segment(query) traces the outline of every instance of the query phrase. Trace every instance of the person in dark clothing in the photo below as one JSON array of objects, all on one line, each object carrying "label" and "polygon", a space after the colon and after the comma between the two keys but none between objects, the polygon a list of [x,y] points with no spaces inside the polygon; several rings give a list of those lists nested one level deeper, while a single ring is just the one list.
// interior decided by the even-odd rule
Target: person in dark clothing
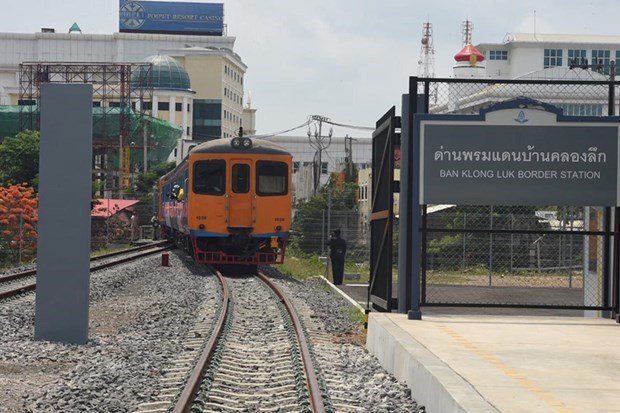
[{"label": "person in dark clothing", "polygon": [[335,229],[327,243],[330,249],[330,256],[332,267],[333,281],[335,285],[340,285],[343,283],[344,267],[346,248],[346,244],[345,240],[341,238],[339,229]]}]

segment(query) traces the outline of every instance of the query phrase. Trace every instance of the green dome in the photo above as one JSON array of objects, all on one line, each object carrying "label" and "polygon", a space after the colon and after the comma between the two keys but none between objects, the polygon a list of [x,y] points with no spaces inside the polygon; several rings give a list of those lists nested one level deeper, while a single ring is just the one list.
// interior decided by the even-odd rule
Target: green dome
[{"label": "green dome", "polygon": [[147,75],[147,68],[141,68],[132,73],[131,82],[134,87],[143,87],[145,83],[150,81],[153,88],[158,89],[191,90],[189,76],[185,69],[172,57],[164,55],[154,55],[146,58],[144,61],[152,64],[151,72]]}]

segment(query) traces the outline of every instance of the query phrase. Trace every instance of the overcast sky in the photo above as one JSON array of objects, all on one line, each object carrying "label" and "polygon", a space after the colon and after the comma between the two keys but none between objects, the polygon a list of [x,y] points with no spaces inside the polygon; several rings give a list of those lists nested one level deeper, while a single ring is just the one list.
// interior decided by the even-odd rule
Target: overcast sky
[{"label": "overcast sky", "polygon": [[[229,36],[236,37],[235,49],[248,67],[245,80],[245,93],[251,92],[253,105],[257,110],[257,132],[261,134],[285,130],[305,122],[308,116],[318,114],[326,116],[339,123],[370,127],[392,104],[400,108],[401,95],[407,91],[408,76],[417,75],[423,22],[433,23],[436,77],[447,77],[452,75],[453,56],[462,48],[461,24],[467,19],[473,22],[473,43],[501,42],[507,32],[523,32],[620,35],[618,20],[620,4],[617,0],[451,0],[373,0],[224,0],[225,20]],[[0,0],[0,31],[28,33],[39,31],[41,27],[54,27],[59,32],[67,31],[75,20],[84,33],[112,33],[118,31],[118,0]],[[334,135],[370,136],[370,132],[334,128]],[[305,129],[292,133],[304,135]]]}]

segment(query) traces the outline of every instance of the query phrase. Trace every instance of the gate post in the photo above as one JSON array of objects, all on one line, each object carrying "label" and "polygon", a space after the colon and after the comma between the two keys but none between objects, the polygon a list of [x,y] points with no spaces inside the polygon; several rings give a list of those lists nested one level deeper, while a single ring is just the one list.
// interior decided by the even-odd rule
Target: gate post
[{"label": "gate post", "polygon": [[419,160],[420,150],[418,137],[414,136],[414,127],[413,118],[414,114],[419,112],[423,108],[418,107],[418,77],[409,77],[408,112],[402,127],[402,136],[406,134],[408,167],[407,172],[408,183],[404,186],[408,187],[407,200],[410,208],[404,210],[408,213],[408,225],[407,238],[408,250],[406,254],[410,271],[411,306],[408,312],[408,320],[419,320],[423,317],[420,308],[420,291],[422,264],[422,241],[421,224],[422,212],[420,202]]},{"label": "gate post", "polygon": [[620,324],[620,241],[618,238],[620,235],[620,208],[616,206],[614,209],[614,217],[613,250],[612,282],[611,283],[613,287],[612,294],[612,317],[615,317],[616,322]]}]

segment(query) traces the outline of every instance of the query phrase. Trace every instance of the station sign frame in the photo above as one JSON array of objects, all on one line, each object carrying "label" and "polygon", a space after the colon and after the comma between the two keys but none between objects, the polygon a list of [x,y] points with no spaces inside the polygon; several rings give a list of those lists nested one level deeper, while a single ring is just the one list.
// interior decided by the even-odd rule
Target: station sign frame
[{"label": "station sign frame", "polygon": [[420,187],[420,204],[494,205],[620,206],[619,182],[620,116],[598,117],[562,116],[562,110],[554,106],[526,98],[520,98],[494,105],[476,115],[414,114],[415,135],[420,139],[419,177]]}]

